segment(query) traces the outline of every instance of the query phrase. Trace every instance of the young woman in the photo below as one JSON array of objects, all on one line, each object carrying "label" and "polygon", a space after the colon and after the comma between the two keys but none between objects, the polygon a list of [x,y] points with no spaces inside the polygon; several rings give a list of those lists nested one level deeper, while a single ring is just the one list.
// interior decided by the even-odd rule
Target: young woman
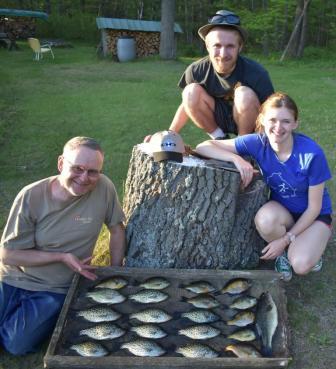
[{"label": "young woman", "polygon": [[298,110],[296,104],[288,95],[281,93],[274,93],[262,104],[257,121],[257,129],[258,133],[240,136],[234,139],[222,141],[211,140],[204,142],[197,146],[197,152],[207,157],[233,162],[241,174],[243,186],[247,186],[251,182],[253,175],[253,166],[240,156],[249,156],[255,159],[270,190],[270,201],[261,207],[255,217],[256,228],[261,236],[268,244],[262,251],[261,259],[276,259],[275,270],[283,274],[283,279],[289,281],[292,276],[292,268],[298,274],[305,274],[312,270],[319,271],[322,266],[322,256],[331,234],[332,210],[330,197],[324,183],[332,177],[323,151],[314,141],[305,135],[294,132],[298,125]]}]

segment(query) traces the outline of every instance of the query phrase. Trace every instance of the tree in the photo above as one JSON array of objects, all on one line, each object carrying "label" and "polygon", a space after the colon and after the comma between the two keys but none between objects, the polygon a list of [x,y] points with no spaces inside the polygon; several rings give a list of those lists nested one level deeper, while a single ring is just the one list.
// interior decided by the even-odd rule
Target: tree
[{"label": "tree", "polygon": [[160,49],[160,54],[161,58],[166,59],[174,59],[176,56],[176,49],[174,29],[175,7],[175,0],[161,0],[161,26]]}]

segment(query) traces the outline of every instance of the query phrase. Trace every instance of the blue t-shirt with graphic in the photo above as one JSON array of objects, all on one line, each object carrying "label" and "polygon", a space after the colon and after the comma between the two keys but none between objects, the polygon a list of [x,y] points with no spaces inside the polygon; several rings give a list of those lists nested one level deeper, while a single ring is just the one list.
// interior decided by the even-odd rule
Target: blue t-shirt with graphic
[{"label": "blue t-shirt with graphic", "polygon": [[[242,136],[238,136],[235,140],[235,148],[239,155],[250,156],[256,160],[264,178],[271,191],[271,199],[280,203],[291,212],[298,213],[302,213],[308,208],[308,190],[309,186],[315,186],[330,179],[331,175],[326,158],[323,151],[319,145],[307,136],[297,133],[293,133],[294,138],[293,149],[290,157],[284,162],[280,161],[271,147],[265,134],[251,134]],[[323,194],[322,208],[320,214],[332,214],[331,200],[326,187]]]}]

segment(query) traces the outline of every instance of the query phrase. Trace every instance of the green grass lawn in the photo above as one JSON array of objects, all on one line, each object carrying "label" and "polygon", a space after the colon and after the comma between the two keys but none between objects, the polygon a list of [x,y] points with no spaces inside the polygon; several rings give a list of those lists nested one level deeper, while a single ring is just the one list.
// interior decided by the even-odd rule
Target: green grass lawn
[{"label": "green grass lawn", "polygon": [[[3,229],[12,201],[20,188],[33,181],[56,173],[57,156],[61,153],[63,144],[71,137],[79,135],[91,136],[101,142],[106,154],[104,172],[113,179],[121,199],[132,147],[143,140],[144,135],[168,128],[180,100],[180,92],[176,85],[181,74],[191,59],[182,59],[178,61],[162,61],[156,58],[150,58],[129,63],[118,63],[110,59],[102,60],[96,57],[94,47],[79,45],[72,49],[55,49],[55,61],[48,55],[40,62],[33,61],[31,52],[25,44],[21,44],[21,51],[9,52],[0,48],[0,229]],[[294,360],[290,367],[303,369],[330,368],[335,364],[336,355],[333,345],[336,340],[335,305],[336,289],[334,281],[336,277],[334,265],[336,258],[335,248],[336,243],[333,237],[327,250],[323,272],[309,275],[304,278],[295,277],[287,286],[288,306],[292,336],[291,350]],[[300,61],[280,63],[275,60],[260,60],[269,70],[276,89],[289,93],[296,101],[300,109],[300,130],[318,141],[326,152],[333,174],[336,166],[335,133],[336,69],[334,65],[335,55],[327,59],[305,59]],[[38,353],[17,359],[1,351],[0,358],[0,369],[39,369],[43,367],[42,362],[45,347]],[[189,124],[182,132],[184,141],[194,146],[208,137]],[[103,261],[105,256],[106,236],[102,234],[98,247],[98,259]],[[328,185],[335,205],[336,198],[335,177]]]}]

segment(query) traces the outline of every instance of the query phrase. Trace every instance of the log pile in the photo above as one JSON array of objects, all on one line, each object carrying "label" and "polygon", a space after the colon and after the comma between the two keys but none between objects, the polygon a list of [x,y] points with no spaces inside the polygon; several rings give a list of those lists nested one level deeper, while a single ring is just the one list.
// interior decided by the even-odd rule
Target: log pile
[{"label": "log pile", "polygon": [[129,36],[135,38],[136,49],[136,53],[137,57],[140,57],[152,55],[159,54],[160,40],[160,32],[142,32],[138,31],[118,30],[108,30],[107,35],[107,48],[113,56],[117,56],[117,41],[119,37],[124,36]]},{"label": "log pile", "polygon": [[26,39],[29,37],[34,37],[36,29],[36,25],[33,18],[17,17],[5,18],[7,17],[0,17],[0,32],[7,33],[8,37],[14,40],[21,39]]}]

